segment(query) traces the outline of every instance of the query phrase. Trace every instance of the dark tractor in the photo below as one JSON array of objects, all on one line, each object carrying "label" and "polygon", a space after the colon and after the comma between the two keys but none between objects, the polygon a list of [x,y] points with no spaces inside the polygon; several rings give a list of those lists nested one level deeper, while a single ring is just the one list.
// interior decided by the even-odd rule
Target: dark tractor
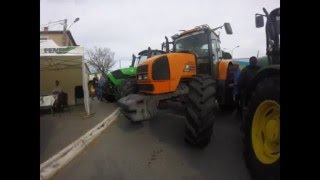
[{"label": "dark tractor", "polygon": [[262,63],[264,66],[258,72],[250,83],[245,94],[242,110],[243,108],[243,123],[245,150],[244,154],[247,166],[253,179],[261,180],[274,179],[280,179],[280,8],[275,9],[269,14],[263,7],[264,14],[256,14],[256,27],[259,28],[264,26],[264,18],[266,18],[266,41],[268,62]]}]

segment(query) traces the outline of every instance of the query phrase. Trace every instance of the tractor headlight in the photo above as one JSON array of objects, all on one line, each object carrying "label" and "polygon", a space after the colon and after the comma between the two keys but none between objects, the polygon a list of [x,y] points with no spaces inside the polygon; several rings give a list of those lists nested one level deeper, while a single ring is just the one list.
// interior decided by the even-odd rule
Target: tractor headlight
[{"label": "tractor headlight", "polygon": [[192,71],[196,69],[194,65],[192,64],[185,64],[183,71],[184,72],[188,72]]},{"label": "tractor headlight", "polygon": [[185,72],[189,72],[190,70],[190,65],[187,64],[187,66],[186,64],[183,71]]},{"label": "tractor headlight", "polygon": [[142,80],[143,76],[142,75],[138,75],[138,80]]},{"label": "tractor headlight", "polygon": [[148,78],[148,74],[143,74],[143,80],[147,80]]}]

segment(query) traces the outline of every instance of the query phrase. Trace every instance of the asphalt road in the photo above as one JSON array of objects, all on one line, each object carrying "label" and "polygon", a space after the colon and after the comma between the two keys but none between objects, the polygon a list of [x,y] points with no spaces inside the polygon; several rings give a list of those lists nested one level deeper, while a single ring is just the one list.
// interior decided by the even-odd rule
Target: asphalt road
[{"label": "asphalt road", "polygon": [[72,179],[82,180],[119,179],[162,179],[172,179],[191,180],[195,179],[234,180],[249,180],[250,178],[242,156],[242,146],[241,135],[238,121],[232,113],[221,113],[217,115],[212,141],[205,149],[199,149],[193,148],[185,144],[183,140],[184,134],[184,108],[175,104],[171,104],[172,108],[160,111],[158,116],[149,121],[142,122],[141,124],[131,124],[125,117],[121,116],[91,144],[88,148],[72,161],[63,169],[55,175],[53,179],[57,180]]}]

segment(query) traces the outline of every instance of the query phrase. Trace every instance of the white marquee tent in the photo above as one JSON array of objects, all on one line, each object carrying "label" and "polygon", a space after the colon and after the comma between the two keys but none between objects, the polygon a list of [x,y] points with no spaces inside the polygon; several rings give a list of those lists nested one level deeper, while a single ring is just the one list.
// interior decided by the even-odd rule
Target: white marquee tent
[{"label": "white marquee tent", "polygon": [[90,110],[88,84],[88,69],[84,61],[84,51],[83,47],[75,46],[58,46],[54,41],[50,40],[40,40],[40,90],[41,94],[51,94],[52,89],[55,85],[56,80],[60,81],[61,86],[63,91],[68,94],[68,105],[74,105],[76,101],[75,98],[75,87],[82,85],[84,94],[84,101],[85,109],[88,116],[90,114]]}]

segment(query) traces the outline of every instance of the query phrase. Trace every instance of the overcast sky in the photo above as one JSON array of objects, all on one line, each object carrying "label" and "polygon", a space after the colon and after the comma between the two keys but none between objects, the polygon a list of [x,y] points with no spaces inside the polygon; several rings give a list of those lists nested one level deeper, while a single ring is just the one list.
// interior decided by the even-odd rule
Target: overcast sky
[{"label": "overcast sky", "polygon": [[[40,0],[40,25],[46,24],[52,21],[56,21],[64,19],[68,19],[69,26],[75,18],[79,17],[81,19],[70,28],[76,43],[85,48],[100,47],[107,47],[114,51],[117,62],[113,69],[119,68],[119,59],[122,67],[129,66],[130,64],[132,53],[136,54],[140,51],[145,49],[149,46],[153,49],[161,49],[161,43],[165,41],[164,36],[170,37],[181,30],[190,29],[198,25],[207,24],[212,28],[220,26],[225,22],[229,22],[233,30],[233,35],[226,35],[224,29],[220,30],[221,46],[230,50],[239,45],[241,46],[234,50],[233,56],[236,58],[249,57],[257,54],[259,49],[259,56],[265,54],[265,28],[255,28],[255,13],[261,13],[264,6],[269,12],[275,8],[280,7],[280,0]],[[62,25],[50,26],[48,30],[62,30]]]}]

